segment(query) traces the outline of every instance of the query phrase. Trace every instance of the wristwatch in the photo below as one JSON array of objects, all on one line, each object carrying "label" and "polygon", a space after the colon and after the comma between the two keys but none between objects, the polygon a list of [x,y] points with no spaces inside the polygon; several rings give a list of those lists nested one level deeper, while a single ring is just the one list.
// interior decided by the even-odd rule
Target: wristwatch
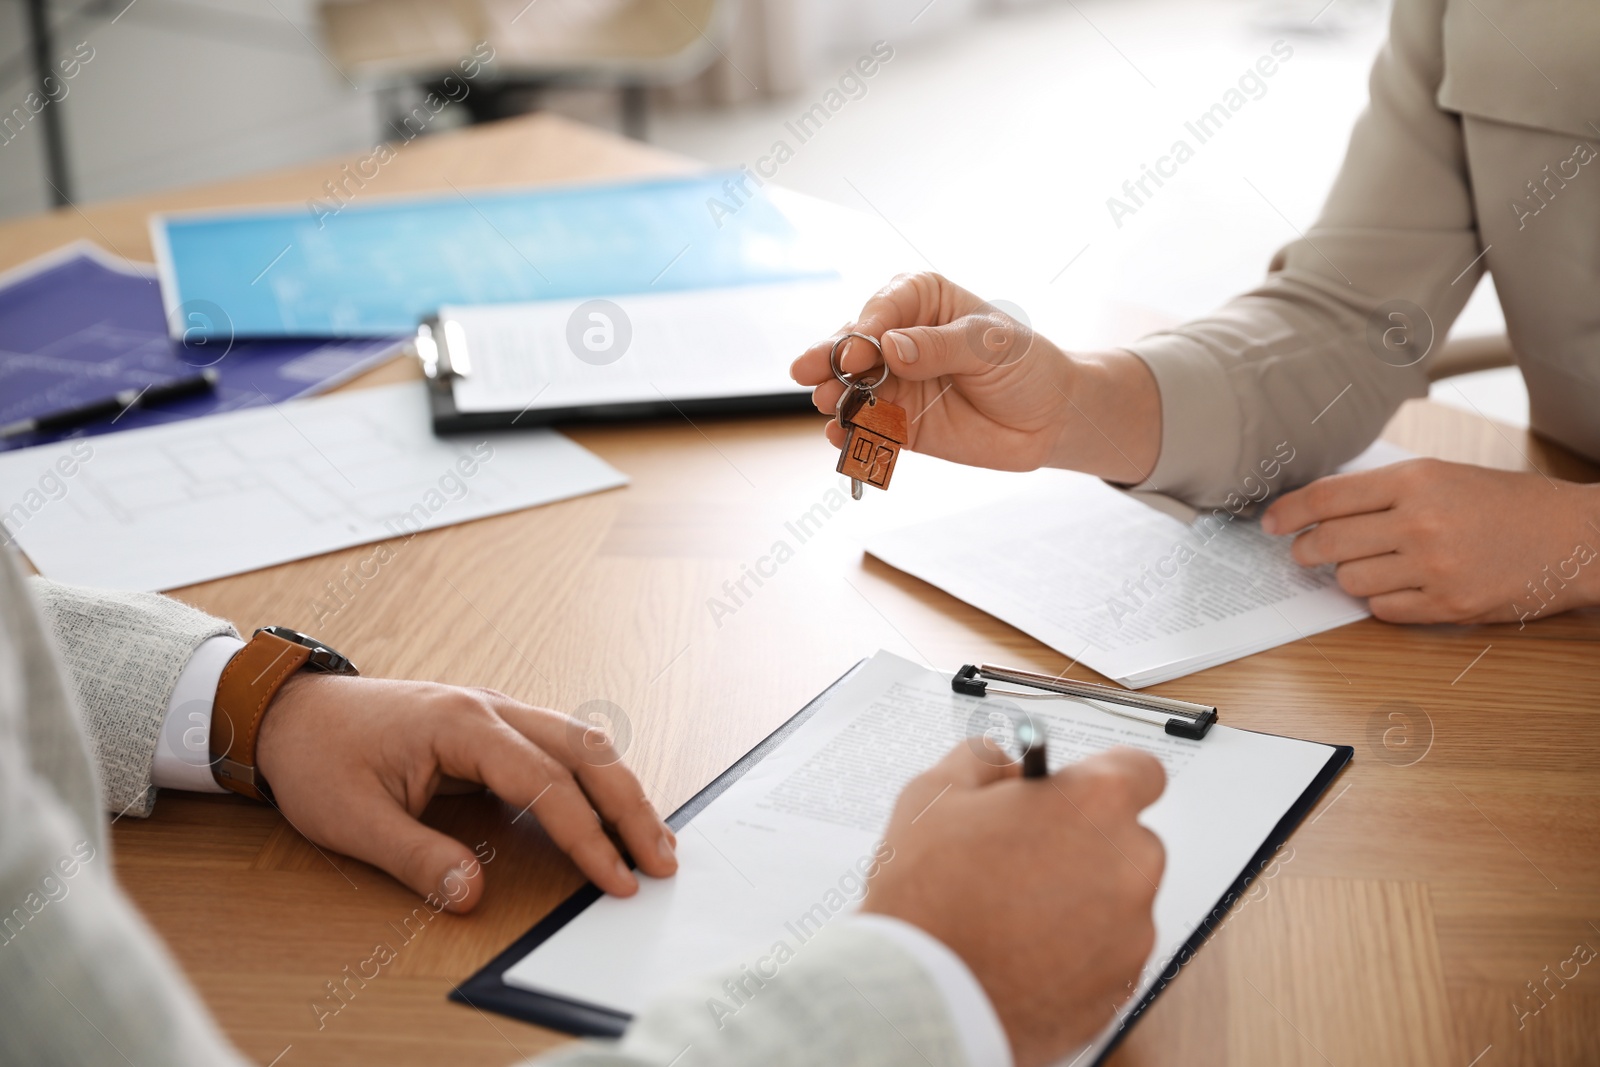
[{"label": "wristwatch", "polygon": [[269,704],[285,681],[299,670],[354,676],[359,673],[349,659],[312,637],[286,627],[270,626],[256,630],[248,643],[234,655],[220,676],[214,703],[210,734],[211,764],[215,781],[226,789],[257,800],[272,801],[272,792],[256,766],[256,746],[260,723]]}]

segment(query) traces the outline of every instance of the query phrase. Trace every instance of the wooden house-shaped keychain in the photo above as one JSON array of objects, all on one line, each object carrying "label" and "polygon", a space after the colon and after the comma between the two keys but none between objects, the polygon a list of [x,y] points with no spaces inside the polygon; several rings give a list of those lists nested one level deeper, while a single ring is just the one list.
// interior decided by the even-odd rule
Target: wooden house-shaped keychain
[{"label": "wooden house-shaped keychain", "polygon": [[859,395],[848,398],[856,402],[848,405],[840,420],[845,437],[836,471],[857,481],[883,490],[888,487],[899,451],[908,438],[907,414],[903,408],[893,403]]}]

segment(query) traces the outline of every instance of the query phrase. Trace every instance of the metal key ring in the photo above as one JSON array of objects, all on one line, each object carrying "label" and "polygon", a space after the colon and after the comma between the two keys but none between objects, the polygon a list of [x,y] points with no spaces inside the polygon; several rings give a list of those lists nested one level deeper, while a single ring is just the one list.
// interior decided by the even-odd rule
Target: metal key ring
[{"label": "metal key ring", "polygon": [[836,339],[830,351],[830,368],[837,379],[848,388],[864,389],[870,391],[883,384],[889,375],[889,369],[885,360],[881,367],[881,373],[874,382],[866,382],[847,376],[842,370],[838,361],[839,348],[853,338],[860,339],[870,343],[882,358],[882,345],[878,339],[858,332],[850,332]]}]

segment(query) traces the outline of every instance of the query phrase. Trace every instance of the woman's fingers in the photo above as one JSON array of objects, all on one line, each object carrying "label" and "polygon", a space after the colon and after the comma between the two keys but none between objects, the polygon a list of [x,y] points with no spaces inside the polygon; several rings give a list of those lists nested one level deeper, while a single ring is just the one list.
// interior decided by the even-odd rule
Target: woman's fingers
[{"label": "woman's fingers", "polygon": [[1419,589],[1403,589],[1369,598],[1369,609],[1375,617],[1386,622],[1404,624],[1430,623],[1442,621],[1440,612],[1428,595]]},{"label": "woman's fingers", "polygon": [[1400,523],[1392,511],[1380,511],[1322,520],[1317,525],[1296,537],[1291,548],[1292,557],[1303,566],[1313,567],[1328,563],[1340,563],[1393,553],[1401,547],[1402,535]]},{"label": "woman's fingers", "polygon": [[1282,496],[1269,507],[1262,518],[1262,529],[1269,534],[1287,534],[1333,518],[1383,511],[1393,506],[1402,492],[1398,476],[1406,463],[1388,467],[1329,475]]},{"label": "woman's fingers", "polygon": [[1336,570],[1336,578],[1341,588],[1352,596],[1369,598],[1396,591],[1419,588],[1420,580],[1414,572],[1414,563],[1397,553],[1388,553],[1341,563]]},{"label": "woman's fingers", "polygon": [[828,380],[815,387],[812,394],[814,404],[818,411],[824,414],[831,415],[836,414],[838,403],[844,392],[845,386],[835,378],[830,376]]},{"label": "woman's fingers", "polygon": [[866,302],[859,322],[862,332],[878,337],[891,330],[922,326],[942,326],[956,321],[982,307],[984,303],[973,294],[933,272],[898,275]]},{"label": "woman's fingers", "polygon": [[901,328],[886,333],[883,338],[885,360],[894,376],[909,381],[922,381],[950,376],[980,375],[1019,362],[1032,347],[1033,333],[1027,326],[995,308],[986,305],[949,324]]},{"label": "woman's fingers", "polygon": [[[791,366],[791,376],[801,385],[816,386],[834,379],[829,357],[834,342],[852,331],[880,339],[889,331],[917,327],[941,327],[955,322],[986,306],[976,296],[936,274],[919,273],[898,276],[866,302],[858,319],[841,327],[827,339],[809,347]],[[846,374],[865,373],[881,361],[877,347],[857,338],[840,345],[839,361]],[[818,399],[819,409],[831,410]]]}]

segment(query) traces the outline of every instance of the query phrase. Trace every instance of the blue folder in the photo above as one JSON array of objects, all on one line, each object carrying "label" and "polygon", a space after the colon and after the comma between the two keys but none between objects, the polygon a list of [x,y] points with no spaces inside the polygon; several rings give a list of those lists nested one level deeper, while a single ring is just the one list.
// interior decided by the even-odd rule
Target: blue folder
[{"label": "blue folder", "polygon": [[745,179],[750,196],[738,188],[736,174],[716,173],[639,182],[498,192],[465,189],[426,198],[380,199],[373,188],[354,190],[345,203],[328,197],[299,207],[154,217],[151,224],[169,318],[185,305],[205,307],[199,329],[231,330],[235,337],[368,337],[407,334],[442,305],[511,302],[702,288],[831,276],[833,272],[806,250],[789,218]]}]

